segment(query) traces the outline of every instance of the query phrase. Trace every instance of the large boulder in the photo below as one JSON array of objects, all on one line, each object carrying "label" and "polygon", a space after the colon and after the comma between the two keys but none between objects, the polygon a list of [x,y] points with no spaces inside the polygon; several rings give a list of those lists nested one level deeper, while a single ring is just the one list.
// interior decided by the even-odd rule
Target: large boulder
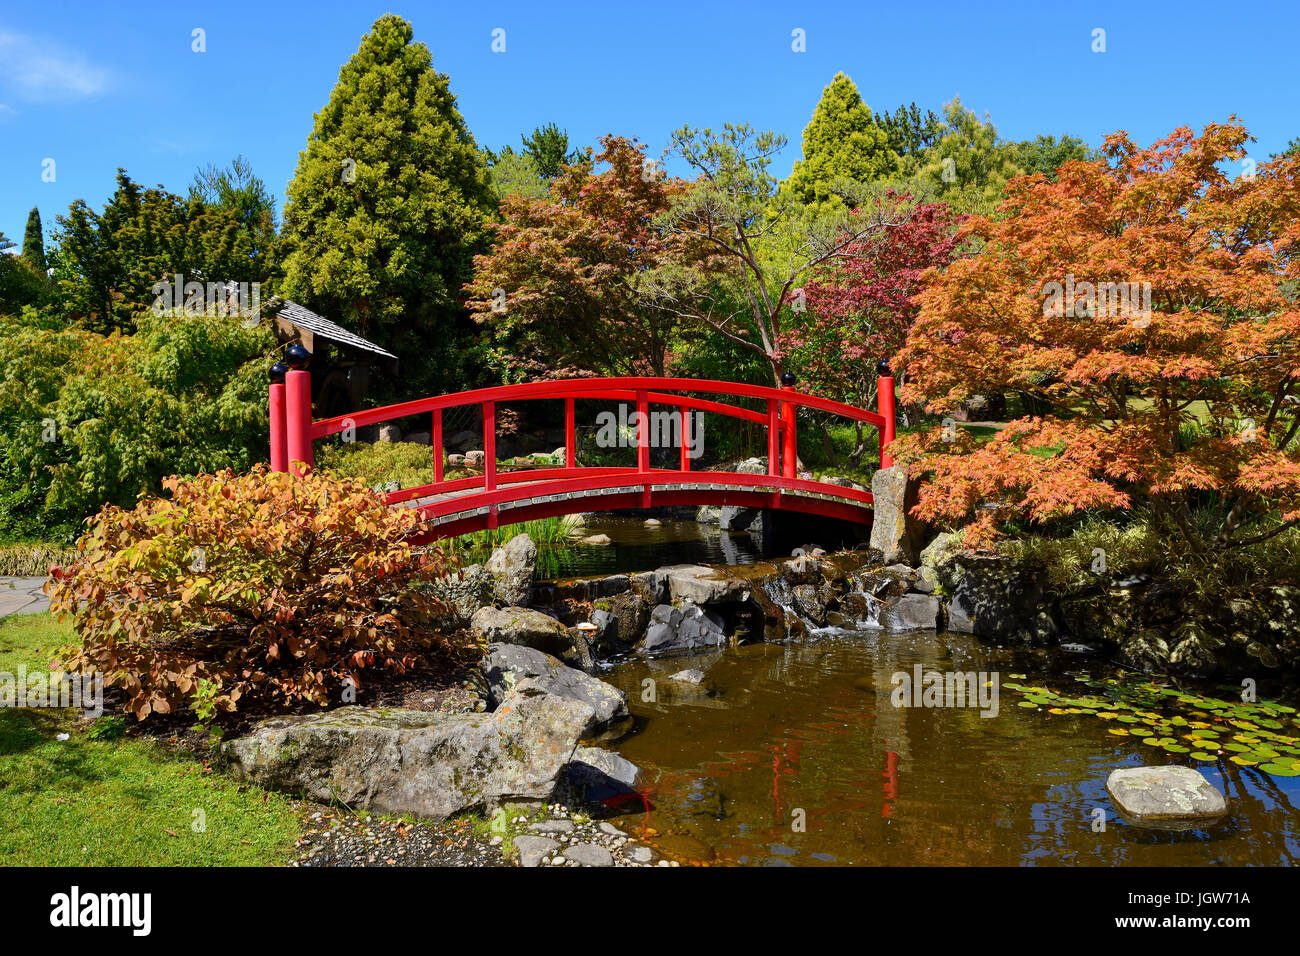
[{"label": "large boulder", "polygon": [[872,478],[873,514],[870,547],[882,552],[886,565],[901,561],[914,565],[919,558],[923,532],[923,525],[908,513],[917,502],[918,482],[908,478],[906,466],[894,466],[876,471]]},{"label": "large boulder", "polygon": [[494,583],[492,576],[482,565],[475,564],[460,569],[452,574],[433,582],[431,589],[436,596],[448,605],[447,624],[457,628],[468,626],[474,614],[481,608],[491,603],[493,599]]},{"label": "large boulder", "polygon": [[718,523],[721,530],[744,531],[760,533],[764,530],[764,514],[761,509],[739,506],[724,505],[719,508],[718,517]]},{"label": "large boulder", "polygon": [[494,592],[498,600],[507,605],[522,605],[527,603],[537,562],[538,551],[536,545],[528,535],[521,533],[493,552],[486,564],[486,569],[494,579]]},{"label": "large boulder", "polygon": [[236,778],[322,802],[336,801],[351,807],[439,820],[468,809],[492,810],[503,804],[544,802],[552,798],[561,769],[569,763],[592,713],[590,706],[576,699],[549,694],[534,681],[524,680],[494,713],[453,715],[384,708],[345,707],[314,715],[276,718],[260,722],[249,735],[223,745]]},{"label": "large boulder", "polygon": [[886,630],[935,630],[938,626],[940,607],[939,600],[931,595],[908,593],[884,607],[879,616],[880,623]]},{"label": "large boulder", "polygon": [[578,746],[565,772],[572,789],[588,802],[596,803],[638,791],[643,782],[643,773],[639,767],[614,752],[594,747]]},{"label": "large boulder", "polygon": [[559,657],[574,648],[574,642],[563,622],[540,611],[514,606],[503,608],[483,607],[473,614],[469,625],[476,631],[482,634],[485,642],[514,644],[534,648]]},{"label": "large boulder", "polygon": [[1052,613],[1048,610],[1043,588],[1045,577],[1039,568],[1018,565],[1006,557],[964,553],[955,559],[963,568],[947,607],[948,626],[950,630],[1006,642],[1037,644],[1049,643],[1059,635],[1059,627]]},{"label": "large boulder", "polygon": [[618,727],[629,718],[626,693],[579,670],[567,666],[552,656],[529,647],[498,643],[489,645],[483,667],[492,700],[498,705],[508,699],[513,688],[528,679],[550,694],[579,701],[592,711],[583,730],[584,737],[596,736]]},{"label": "large boulder", "polygon": [[657,569],[655,573],[665,584],[669,602],[687,601],[702,605],[744,601],[748,599],[750,590],[748,583],[741,579],[727,575],[718,569],[700,565],[675,565]]},{"label": "large boulder", "polygon": [[650,624],[638,649],[644,654],[649,655],[721,646],[727,642],[723,619],[715,613],[694,604],[687,604],[680,608],[669,605],[659,605],[650,614]]}]

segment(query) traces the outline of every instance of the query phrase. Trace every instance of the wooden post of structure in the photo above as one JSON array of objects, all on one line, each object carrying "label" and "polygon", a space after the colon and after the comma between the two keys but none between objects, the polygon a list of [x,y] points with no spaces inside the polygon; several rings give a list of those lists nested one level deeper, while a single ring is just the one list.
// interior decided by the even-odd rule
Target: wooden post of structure
[{"label": "wooden post of structure", "polygon": [[296,344],[289,347],[286,352],[287,363],[291,369],[285,376],[285,395],[288,468],[299,476],[308,472],[314,467],[313,448],[311,433],[312,410],[311,405],[311,375],[307,369],[312,355],[301,345]]},{"label": "wooden post of structure", "polygon": [[878,365],[877,370],[879,374],[877,394],[877,410],[884,420],[879,432],[880,454],[880,468],[888,468],[894,464],[894,459],[885,453],[885,447],[895,439],[896,413],[894,379],[887,363],[882,360]]},{"label": "wooden post of structure", "polygon": [[283,473],[288,472],[288,462],[285,376],[289,370],[283,363],[277,362],[272,367],[270,371],[269,402],[270,465],[272,472]]},{"label": "wooden post of structure", "polygon": [[[791,402],[783,402],[783,426],[784,438],[782,475],[787,478],[792,478],[796,477],[797,457],[797,441],[796,406]],[[793,393],[795,390],[796,378],[793,373],[786,371],[782,376],[782,390]]]}]

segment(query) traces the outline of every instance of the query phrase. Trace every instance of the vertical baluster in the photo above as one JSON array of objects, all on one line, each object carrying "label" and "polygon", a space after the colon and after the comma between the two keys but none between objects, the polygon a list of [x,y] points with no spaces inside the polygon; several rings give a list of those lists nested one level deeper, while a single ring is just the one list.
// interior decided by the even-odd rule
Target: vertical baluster
[{"label": "vertical baluster", "polygon": [[[496,487],[496,453],[495,430],[495,402],[484,402],[483,408],[484,482],[485,491],[493,491]],[[498,525],[498,513],[496,504],[489,504],[488,529],[495,529]]]},{"label": "vertical baluster", "polygon": [[650,507],[651,495],[650,485],[646,476],[650,469],[650,462],[648,390],[638,390],[636,394],[637,404],[637,470],[643,477],[642,494],[641,499],[643,507]]},{"label": "vertical baluster", "polygon": [[780,475],[780,465],[779,442],[780,430],[778,410],[780,404],[774,399],[769,399],[767,403],[768,407],[768,422],[767,427],[768,449],[768,476],[774,476]]},{"label": "vertical baluster", "polygon": [[576,437],[575,414],[575,400],[568,397],[565,401],[565,433],[566,437],[565,454],[565,468],[572,469],[576,467]]},{"label": "vertical baluster", "polygon": [[691,411],[685,406],[681,406],[679,410],[680,422],[680,471],[690,471],[690,441]]},{"label": "vertical baluster", "polygon": [[444,459],[442,413],[442,409],[435,409],[432,414],[432,423],[431,442],[433,455],[434,475],[434,483],[438,484],[443,481],[444,473]]}]

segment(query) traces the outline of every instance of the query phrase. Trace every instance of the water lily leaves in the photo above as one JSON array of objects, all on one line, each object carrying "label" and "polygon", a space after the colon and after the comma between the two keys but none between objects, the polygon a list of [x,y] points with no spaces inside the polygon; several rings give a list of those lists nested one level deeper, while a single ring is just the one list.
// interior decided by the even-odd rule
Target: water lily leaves
[{"label": "water lily leaves", "polygon": [[1255,766],[1259,761],[1238,755],[1234,755],[1229,758],[1232,762],[1242,766]]},{"label": "water lily leaves", "polygon": [[1125,729],[1121,728],[1108,728],[1108,732],[1113,735],[1122,736],[1129,736],[1129,731]]},{"label": "water lily leaves", "polygon": [[1202,751],[1192,751],[1190,755],[1193,759],[1209,762],[1212,761],[1217,761],[1218,757],[1215,755]]},{"label": "water lily leaves", "polygon": [[1115,711],[1098,711],[1097,716],[1105,720],[1112,720],[1119,716]]},{"label": "water lily leaves", "polygon": [[1018,703],[1019,707],[1025,708],[1029,708],[1037,710],[1039,705],[1033,701],[1022,701]]},{"label": "water lily leaves", "polygon": [[1260,764],[1258,769],[1263,770],[1271,774],[1279,776],[1288,777],[1300,776],[1300,765],[1284,765],[1274,762]]},{"label": "water lily leaves", "polygon": [[1138,722],[1138,718],[1134,716],[1126,714],[1119,714],[1116,719],[1120,722],[1128,724],[1133,724]]}]

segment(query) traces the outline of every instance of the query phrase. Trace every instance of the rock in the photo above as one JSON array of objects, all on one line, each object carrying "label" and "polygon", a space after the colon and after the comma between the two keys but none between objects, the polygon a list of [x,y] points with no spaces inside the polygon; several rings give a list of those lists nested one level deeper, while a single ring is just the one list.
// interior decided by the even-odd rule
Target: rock
[{"label": "rock", "polygon": [[525,867],[536,867],[541,863],[542,859],[548,856],[560,846],[559,842],[543,837],[523,835],[515,837],[513,843],[519,854],[519,865]]},{"label": "rock", "polygon": [[668,600],[673,601],[689,601],[700,605],[748,600],[749,595],[749,585],[742,579],[728,576],[717,569],[699,565],[677,565],[660,568],[655,573],[666,582]]},{"label": "rock", "polygon": [[638,650],[647,655],[719,646],[726,642],[723,619],[715,613],[693,604],[688,604],[681,608],[660,604],[650,613],[651,622]]},{"label": "rock", "polygon": [[580,538],[578,542],[585,545],[602,546],[611,544],[612,540],[608,535],[602,534],[596,534]]},{"label": "rock", "polygon": [[762,509],[725,505],[720,507],[718,522],[720,528],[724,530],[747,531],[758,533],[763,532],[763,514]]},{"label": "rock", "polygon": [[919,573],[922,580],[931,581],[936,586],[950,591],[963,570],[953,559],[962,552],[961,535],[945,531],[936,536],[921,552]]},{"label": "rock", "polygon": [[880,614],[880,622],[883,627],[891,631],[920,629],[929,630],[937,629],[941,603],[933,596],[921,594],[905,594],[896,601],[886,606]]},{"label": "rock", "polygon": [[551,451],[551,457],[562,463],[567,460],[567,446],[561,446]]},{"label": "rock", "polygon": [[693,685],[699,685],[706,679],[706,675],[702,670],[696,669],[687,669],[678,672],[670,676],[668,680],[676,682],[685,683]]},{"label": "rock", "polygon": [[321,714],[275,718],[258,723],[251,734],[222,745],[236,778],[324,802],[439,820],[472,807],[491,810],[505,803],[548,801],[554,793],[558,773],[567,765],[594,711],[583,701],[550,694],[533,681],[522,681],[493,714],[445,714],[384,708],[343,707]]},{"label": "rock", "polygon": [[644,520],[643,525],[648,528],[656,528],[662,526],[662,523],[659,519],[652,518]]},{"label": "rock", "polygon": [[632,647],[643,637],[649,621],[650,609],[645,599],[640,595],[629,591],[598,602],[598,609],[593,614],[593,622],[600,616],[602,626],[597,635],[596,646],[604,653],[615,653]]},{"label": "rock", "polygon": [[576,844],[568,847],[565,851],[567,858],[583,866],[598,867],[612,867],[614,863],[612,855],[607,849],[593,844]]},{"label": "rock", "polygon": [[873,475],[871,487],[874,508],[870,547],[881,551],[887,564],[899,561],[915,563],[919,558],[922,524],[910,516],[909,511],[916,504],[918,483],[909,478],[905,466],[894,466],[879,470]]},{"label": "rock", "polygon": [[628,855],[634,862],[645,864],[652,862],[654,855],[653,851],[648,847],[643,845],[632,846],[628,851]]},{"label": "rock", "polygon": [[464,454],[450,454],[447,458],[447,465],[454,468],[463,466],[466,463]]},{"label": "rock", "polygon": [[1043,609],[1043,584],[1045,577],[1038,568],[1019,566],[1004,556],[988,556],[963,553],[953,560],[963,568],[947,606],[947,621],[950,630],[1010,642],[1037,644],[1050,642],[1058,635],[1059,629],[1052,615]]},{"label": "rock", "polygon": [[799,615],[818,626],[825,626],[828,606],[835,597],[829,588],[819,588],[809,584],[802,584],[794,587],[791,591],[794,607]]},{"label": "rock", "polygon": [[436,596],[449,605],[449,623],[456,628],[468,626],[474,614],[481,608],[491,603],[493,595],[493,578],[482,565],[475,564],[462,568],[457,572],[432,583],[431,589]]},{"label": "rock", "polygon": [[448,438],[446,443],[449,448],[455,448],[465,451],[482,438],[482,432],[467,430],[462,430],[452,435]]},{"label": "rock", "polygon": [[602,821],[597,824],[597,829],[601,832],[607,835],[617,837],[626,837],[627,833],[606,821]]},{"label": "rock", "polygon": [[768,467],[767,460],[753,457],[737,463],[733,470],[736,473],[763,475],[767,473]]},{"label": "rock", "polygon": [[411,443],[427,446],[431,445],[431,432],[415,432],[405,436],[404,441]]},{"label": "rock", "polygon": [[486,569],[495,579],[494,592],[499,600],[508,605],[522,605],[527,603],[536,566],[538,551],[536,545],[525,532],[512,538],[503,546],[495,549],[486,563]]},{"label": "rock", "polygon": [[592,712],[582,732],[585,738],[615,729],[630,716],[624,692],[575,668],[568,667],[555,658],[532,648],[511,644],[490,644],[483,665],[483,669],[493,701],[503,701],[508,698],[511,688],[529,680],[550,694],[580,702]]},{"label": "rock", "polygon": [[530,826],[530,830],[535,833],[552,834],[565,834],[574,832],[576,828],[575,824],[570,820],[564,819],[553,819],[536,822]]},{"label": "rock", "polygon": [[694,520],[700,524],[716,525],[720,523],[721,511],[721,506],[703,505],[697,509]]},{"label": "rock", "polygon": [[589,803],[598,803],[614,797],[636,792],[643,782],[643,773],[639,767],[617,754],[604,749],[584,746],[576,749],[572,759],[565,770],[572,788]]},{"label": "rock", "polygon": [[485,460],[485,453],[481,450],[470,450],[465,453],[463,461],[465,465],[475,467],[483,467]]},{"label": "rock", "polygon": [[378,431],[378,442],[395,443],[401,441],[401,432],[398,426],[386,423],[379,426]]},{"label": "rock", "polygon": [[821,578],[821,566],[816,557],[810,554],[802,554],[782,562],[779,566],[780,573],[788,582],[795,585],[809,583],[814,583]]},{"label": "rock", "polygon": [[645,600],[653,604],[664,603],[667,599],[667,581],[658,571],[636,573],[630,576],[630,586],[633,592],[639,595]]},{"label": "rock", "polygon": [[559,657],[573,649],[573,641],[563,623],[540,611],[515,606],[505,608],[483,607],[473,614],[470,621],[471,628],[482,633],[487,643],[504,643],[534,648]]},{"label": "rock", "polygon": [[1179,830],[1199,828],[1225,817],[1227,810],[1225,798],[1201,773],[1191,768],[1179,766],[1150,766],[1115,770],[1107,778],[1106,788],[1119,813],[1129,822],[1137,825]]}]

